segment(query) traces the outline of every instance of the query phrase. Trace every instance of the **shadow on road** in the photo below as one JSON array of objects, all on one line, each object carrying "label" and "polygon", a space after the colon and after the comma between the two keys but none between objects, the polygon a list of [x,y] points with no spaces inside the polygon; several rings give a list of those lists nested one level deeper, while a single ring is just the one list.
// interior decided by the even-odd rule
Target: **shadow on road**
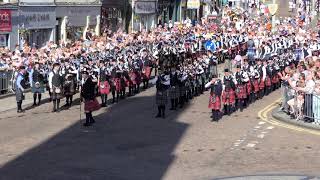
[{"label": "shadow on road", "polygon": [[[173,151],[189,125],[176,121],[180,113],[184,111],[187,107],[182,110],[169,114],[167,119],[154,119],[156,109],[153,96],[143,96],[130,98],[115,105],[109,108],[103,113],[95,117],[97,123],[92,127],[86,128],[82,127],[79,121],[46,141],[3,166],[0,171],[0,180],[98,180],[153,180],[162,179],[174,158]],[[75,119],[79,116],[75,114]]]}]

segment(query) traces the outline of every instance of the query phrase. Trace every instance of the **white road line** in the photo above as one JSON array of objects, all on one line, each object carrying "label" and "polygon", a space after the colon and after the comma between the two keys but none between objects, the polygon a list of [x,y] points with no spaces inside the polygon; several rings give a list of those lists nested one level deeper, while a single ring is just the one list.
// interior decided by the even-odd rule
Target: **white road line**
[{"label": "white road line", "polygon": [[261,121],[257,124],[262,125],[266,123],[266,122]]},{"label": "white road line", "polygon": [[251,147],[251,148],[255,147],[256,144],[250,143],[249,144],[248,142],[247,147]]},{"label": "white road line", "polygon": [[265,131],[263,132],[261,133],[263,134],[267,134],[269,132]]},{"label": "white road line", "polygon": [[256,137],[263,139],[265,135],[266,134],[260,134]]},{"label": "white road line", "polygon": [[257,129],[261,128],[261,126],[256,126],[253,128]]},{"label": "white road line", "polygon": [[270,130],[273,129],[275,128],[273,126],[270,126],[266,128]]}]

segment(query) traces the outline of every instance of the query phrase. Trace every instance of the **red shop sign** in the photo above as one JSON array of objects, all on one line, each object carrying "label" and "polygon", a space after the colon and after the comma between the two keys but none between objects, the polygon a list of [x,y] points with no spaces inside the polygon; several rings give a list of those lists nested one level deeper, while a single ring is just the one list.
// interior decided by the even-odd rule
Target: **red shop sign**
[{"label": "red shop sign", "polygon": [[9,32],[12,30],[11,17],[11,10],[0,10],[0,31],[4,31]]}]

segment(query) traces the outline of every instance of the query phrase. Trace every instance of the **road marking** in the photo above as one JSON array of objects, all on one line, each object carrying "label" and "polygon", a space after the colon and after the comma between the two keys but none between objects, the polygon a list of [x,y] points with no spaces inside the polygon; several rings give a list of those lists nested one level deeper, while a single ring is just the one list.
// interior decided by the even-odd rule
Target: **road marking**
[{"label": "road marking", "polygon": [[281,99],[279,99],[264,108],[260,111],[258,113],[259,118],[264,121],[271,124],[276,126],[285,128],[296,131],[301,132],[307,133],[320,136],[320,131],[316,130],[313,130],[306,128],[295,125],[293,125],[283,122],[281,122],[271,117],[272,118],[268,118],[267,115],[270,111],[277,107]]},{"label": "road marking", "polygon": [[267,122],[263,122],[261,121],[257,124],[262,125],[266,123]]},{"label": "road marking", "polygon": [[260,132],[263,134],[267,134],[269,132],[263,131],[265,132]]},{"label": "road marking", "polygon": [[260,134],[256,137],[263,139],[265,135],[266,134]]},{"label": "road marking", "polygon": [[249,144],[248,142],[247,147],[251,147],[251,148],[255,147],[256,144],[250,143]]},{"label": "road marking", "polygon": [[253,128],[257,129],[261,128],[261,126],[256,126]]},{"label": "road marking", "polygon": [[271,130],[275,128],[272,126],[267,127],[268,130]]}]

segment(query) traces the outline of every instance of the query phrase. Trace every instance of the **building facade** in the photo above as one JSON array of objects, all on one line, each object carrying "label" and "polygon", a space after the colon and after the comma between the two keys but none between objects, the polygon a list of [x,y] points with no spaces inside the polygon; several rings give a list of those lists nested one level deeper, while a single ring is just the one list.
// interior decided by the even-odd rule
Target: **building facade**
[{"label": "building facade", "polygon": [[56,37],[55,36],[56,16],[54,0],[49,0],[45,1],[39,0],[20,0],[19,3],[19,44],[27,43],[32,46],[37,47],[43,47],[49,41],[55,41]]},{"label": "building facade", "polygon": [[85,35],[87,31],[92,31],[96,35],[100,35],[101,8],[101,4],[100,0],[55,0],[56,8],[56,23],[57,21],[56,31],[57,41],[61,40],[65,42],[70,40],[86,39]]},{"label": "building facade", "polygon": [[157,21],[157,1],[155,0],[136,0],[132,2],[132,10],[133,8],[132,17],[132,30],[135,31],[149,30],[157,26],[158,22]]},{"label": "building facade", "polygon": [[102,29],[109,29],[113,31],[116,31],[120,29],[124,30],[128,30],[129,23],[131,19],[131,15],[132,11],[131,9],[129,0],[103,0],[102,2],[101,15],[101,19]]},{"label": "building facade", "polygon": [[19,24],[18,5],[16,0],[12,1],[0,2],[0,47],[6,47],[12,49],[14,49],[17,44],[18,46],[19,41],[18,40],[18,28]]}]

